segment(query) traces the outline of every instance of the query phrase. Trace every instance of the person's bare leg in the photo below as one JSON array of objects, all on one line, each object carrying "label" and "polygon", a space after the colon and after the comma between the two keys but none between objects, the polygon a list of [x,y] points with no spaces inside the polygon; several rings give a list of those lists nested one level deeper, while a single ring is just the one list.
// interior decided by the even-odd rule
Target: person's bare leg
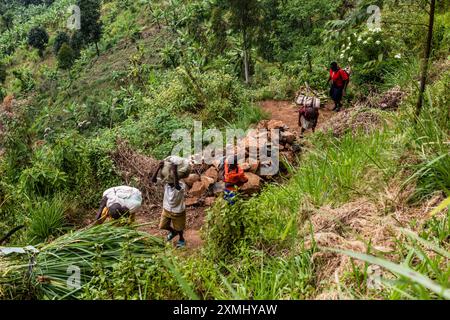
[{"label": "person's bare leg", "polygon": [[169,231],[169,233],[171,233],[175,236],[179,233],[171,227],[169,227],[165,230]]}]

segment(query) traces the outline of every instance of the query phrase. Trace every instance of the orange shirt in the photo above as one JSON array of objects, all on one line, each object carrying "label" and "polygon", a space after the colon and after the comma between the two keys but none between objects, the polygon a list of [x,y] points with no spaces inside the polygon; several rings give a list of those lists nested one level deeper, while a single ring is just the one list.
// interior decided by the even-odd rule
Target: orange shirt
[{"label": "orange shirt", "polygon": [[227,189],[231,191],[235,190],[236,186],[240,186],[246,183],[248,180],[244,172],[240,166],[237,166],[237,168],[233,170],[230,170],[229,167],[228,163],[225,163],[225,170],[224,181]]}]

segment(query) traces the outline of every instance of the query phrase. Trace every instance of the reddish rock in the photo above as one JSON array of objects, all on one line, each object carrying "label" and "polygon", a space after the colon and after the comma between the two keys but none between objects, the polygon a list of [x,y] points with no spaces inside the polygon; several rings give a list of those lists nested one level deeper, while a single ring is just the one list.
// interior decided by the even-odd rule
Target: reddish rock
[{"label": "reddish rock", "polygon": [[194,206],[199,204],[199,199],[198,197],[194,197],[192,198],[188,198],[185,200],[185,204],[187,207]]},{"label": "reddish rock", "polygon": [[261,178],[255,174],[248,172],[250,173],[246,173],[247,179],[248,177],[248,182],[242,186],[240,190],[244,193],[247,194],[253,194],[259,191],[260,190],[261,182]]},{"label": "reddish rock", "polygon": [[189,192],[189,196],[190,195],[193,197],[201,197],[207,189],[208,188],[204,186],[206,185],[201,181],[196,181],[198,182],[195,182]]},{"label": "reddish rock", "polygon": [[296,135],[294,133],[287,131],[281,133],[281,141],[288,144],[293,144],[296,139]]},{"label": "reddish rock", "polygon": [[188,177],[183,180],[186,184],[187,185],[191,188],[195,182],[200,181],[200,176],[197,174],[190,174]]},{"label": "reddish rock", "polygon": [[215,167],[211,166],[204,174],[204,176],[208,177],[214,180],[212,181],[215,182],[218,180],[219,175],[218,171]]},{"label": "reddish rock", "polygon": [[270,120],[263,120],[259,122],[257,126],[257,129],[267,129],[269,121]]},{"label": "reddish rock", "polygon": [[254,136],[248,136],[243,140],[245,144],[246,149],[250,148],[248,147],[253,147],[258,148],[258,138]]},{"label": "reddish rock", "polygon": [[210,177],[203,175],[201,177],[201,182],[204,186],[205,190],[207,190],[210,186],[216,182],[215,180]]},{"label": "reddish rock", "polygon": [[216,159],[212,161],[213,166],[214,166],[218,171],[221,164],[222,161],[220,159]]},{"label": "reddish rock", "polygon": [[270,120],[267,125],[267,129],[270,130],[278,129],[283,131],[288,129],[287,125],[283,122],[279,120]]},{"label": "reddish rock", "polygon": [[[260,163],[260,169],[259,174],[264,173],[266,174],[265,178],[266,177],[268,172],[272,172],[272,168],[271,170],[272,165],[272,161],[270,160],[265,160]],[[265,172],[261,172],[261,171],[263,168]],[[273,176],[275,174],[274,172]]]}]

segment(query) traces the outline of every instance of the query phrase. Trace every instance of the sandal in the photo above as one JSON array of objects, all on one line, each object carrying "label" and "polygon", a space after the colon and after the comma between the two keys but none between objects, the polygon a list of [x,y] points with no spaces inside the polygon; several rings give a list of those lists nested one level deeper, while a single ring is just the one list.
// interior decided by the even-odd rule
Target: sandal
[{"label": "sandal", "polygon": [[177,243],[177,247],[176,245],[177,248],[182,248],[186,247],[186,241],[179,240]]},{"label": "sandal", "polygon": [[175,234],[171,232],[171,234],[170,232],[166,239],[168,241],[169,241],[173,240],[176,236],[176,234]]}]

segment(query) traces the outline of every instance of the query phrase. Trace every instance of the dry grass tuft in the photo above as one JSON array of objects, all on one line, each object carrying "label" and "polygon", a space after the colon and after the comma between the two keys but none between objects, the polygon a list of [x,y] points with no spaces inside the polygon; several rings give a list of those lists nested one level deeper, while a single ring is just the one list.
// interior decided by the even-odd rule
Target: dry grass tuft
[{"label": "dry grass tuft", "polygon": [[[356,252],[367,253],[370,244],[371,252],[384,253],[387,258],[395,260],[397,241],[404,238],[397,229],[407,227],[411,229],[411,221],[417,222],[414,228],[418,229],[429,219],[428,214],[432,208],[439,204],[442,199],[442,195],[437,195],[419,207],[411,207],[407,202],[414,189],[403,189],[397,184],[392,184],[382,192],[373,200],[362,198],[344,205],[338,208],[333,208],[326,206],[315,211],[310,217],[310,222],[314,231],[314,240],[318,246],[324,248],[328,247],[349,250]],[[316,267],[317,293],[316,299],[329,298],[330,293],[325,291],[338,285],[335,279],[341,279],[346,273],[351,271],[351,259],[347,256],[321,250],[313,256],[314,263]],[[353,261],[355,265],[362,267],[363,263],[359,261]],[[310,247],[313,240],[308,240],[305,246]],[[310,226],[306,226],[303,231],[306,235]],[[332,295],[336,294],[333,290]]]},{"label": "dry grass tuft", "polygon": [[[135,184],[138,189],[141,190],[143,197],[143,203],[152,206],[157,205],[159,206],[162,202],[162,192],[161,187],[150,183],[151,176],[156,169],[159,163],[159,161],[150,157],[141,154],[131,149],[125,141],[118,141],[116,150],[111,155],[116,166],[119,170],[122,178],[127,185]],[[131,183],[133,181],[136,183]]]},{"label": "dry grass tuft", "polygon": [[343,110],[331,119],[326,127],[322,127],[321,131],[326,132],[331,131],[335,137],[341,137],[348,132],[350,132],[354,135],[360,134],[361,131],[366,134],[370,133],[381,126],[384,122],[382,117],[374,111],[363,107],[357,107],[349,109]]}]

